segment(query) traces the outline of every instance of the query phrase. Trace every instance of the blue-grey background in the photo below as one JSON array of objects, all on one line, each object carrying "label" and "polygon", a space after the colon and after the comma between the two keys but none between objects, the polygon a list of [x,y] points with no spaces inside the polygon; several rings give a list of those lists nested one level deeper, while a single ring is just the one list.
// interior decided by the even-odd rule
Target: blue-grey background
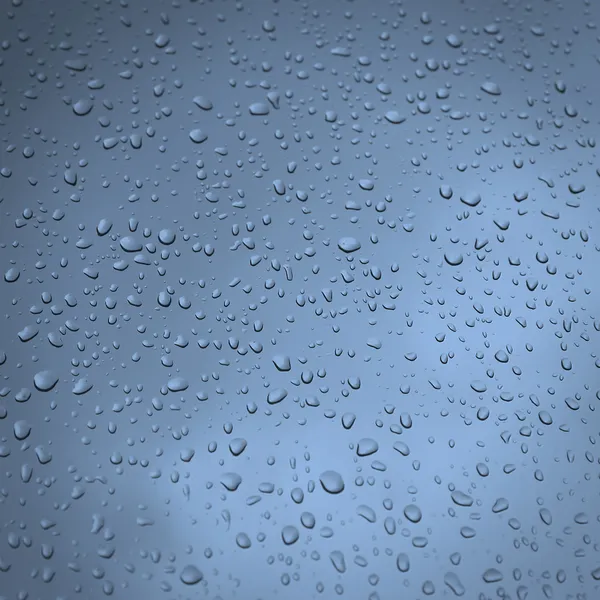
[{"label": "blue-grey background", "polygon": [[0,286],[0,598],[13,600],[130,599],[421,599],[425,598],[594,599],[600,597],[600,310],[599,181],[600,3],[580,1],[274,1],[3,0],[0,21],[0,257],[3,277]]}]

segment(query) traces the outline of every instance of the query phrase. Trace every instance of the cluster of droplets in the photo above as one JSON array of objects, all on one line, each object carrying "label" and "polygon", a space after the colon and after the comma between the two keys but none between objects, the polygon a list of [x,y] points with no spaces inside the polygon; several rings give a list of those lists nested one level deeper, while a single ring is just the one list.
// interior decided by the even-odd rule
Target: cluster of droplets
[{"label": "cluster of droplets", "polygon": [[4,13],[0,65],[11,90],[2,89],[4,144],[0,161],[3,347],[0,356],[0,461],[7,480],[1,486],[0,597],[136,596],[207,594],[220,600],[241,592],[263,598],[293,587],[304,597],[386,598],[399,581],[410,597],[587,598],[595,598],[600,587],[597,427],[600,316],[595,281],[597,211],[592,201],[600,185],[589,74],[597,66],[586,47],[595,44],[594,5],[586,0],[567,14],[563,6],[503,5],[490,12],[473,2],[424,12],[417,4],[318,6],[313,3],[173,3],[163,11],[129,0],[97,6],[48,4],[35,14],[20,0],[13,0]]}]

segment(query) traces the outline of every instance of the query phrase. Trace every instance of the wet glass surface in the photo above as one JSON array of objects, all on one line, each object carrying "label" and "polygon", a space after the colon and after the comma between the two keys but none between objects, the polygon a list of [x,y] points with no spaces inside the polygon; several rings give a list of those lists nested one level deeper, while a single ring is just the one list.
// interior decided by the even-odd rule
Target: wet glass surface
[{"label": "wet glass surface", "polygon": [[589,2],[458,0],[430,2],[271,1],[73,2],[12,0],[3,2],[0,20],[0,316],[0,600],[155,599],[265,600],[434,598],[595,600],[600,597],[600,290],[598,100],[600,68],[599,3]]}]

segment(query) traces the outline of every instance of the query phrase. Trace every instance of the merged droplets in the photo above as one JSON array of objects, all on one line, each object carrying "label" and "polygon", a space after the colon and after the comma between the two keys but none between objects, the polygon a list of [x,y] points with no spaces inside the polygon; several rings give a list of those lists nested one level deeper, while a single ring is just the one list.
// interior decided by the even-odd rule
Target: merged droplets
[{"label": "merged droplets", "polygon": [[459,578],[458,575],[452,572],[447,572],[444,576],[444,582],[449,589],[457,596],[462,596],[466,593],[466,589]]}]

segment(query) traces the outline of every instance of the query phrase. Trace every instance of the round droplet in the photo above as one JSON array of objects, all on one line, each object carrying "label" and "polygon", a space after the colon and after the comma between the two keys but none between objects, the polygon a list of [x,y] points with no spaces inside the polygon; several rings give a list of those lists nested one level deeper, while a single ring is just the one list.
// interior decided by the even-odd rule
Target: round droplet
[{"label": "round droplet", "polygon": [[164,229],[159,232],[158,237],[159,241],[164,245],[168,245],[172,244],[175,240],[176,236],[175,232],[171,229]]},{"label": "round droplet", "polygon": [[452,188],[448,185],[442,185],[439,190],[440,195],[445,199],[451,199],[453,195],[453,192]]},{"label": "round droplet", "polygon": [[393,446],[394,450],[395,450],[401,454],[406,457],[410,455],[410,449],[408,445],[404,442],[400,441],[396,441]]},{"label": "round droplet", "polygon": [[463,42],[455,34],[451,34],[446,37],[446,41],[449,46],[453,48],[458,48],[462,46]]},{"label": "round droplet", "polygon": [[487,477],[489,474],[489,470],[488,466],[484,463],[481,462],[476,465],[476,469],[478,473],[481,477]]},{"label": "round droplet", "polygon": [[45,392],[52,390],[57,383],[59,379],[58,375],[53,372],[49,370],[45,370],[39,372],[35,374],[34,379],[34,384],[37,390]]},{"label": "round droplet", "polygon": [[80,378],[75,384],[72,391],[75,395],[82,395],[88,392],[92,389],[93,385],[90,381],[85,378]]},{"label": "round droplet", "polygon": [[311,529],[315,527],[316,521],[315,517],[312,513],[308,512],[303,512],[300,518],[302,525],[308,529]]},{"label": "round droplet", "polygon": [[345,485],[342,477],[337,471],[329,470],[322,473],[319,479],[322,486],[325,491],[331,494],[336,494],[341,493],[344,489]]},{"label": "round droplet", "polygon": [[291,370],[291,361],[289,356],[277,355],[273,357],[273,362],[275,366],[278,370],[282,372],[286,372]]},{"label": "round droplet", "polygon": [[235,438],[230,442],[229,447],[231,452],[234,456],[238,456],[243,453],[247,446],[247,441],[242,438]]},{"label": "round droplet", "polygon": [[408,555],[404,553],[400,553],[397,557],[396,562],[397,567],[399,571],[405,573],[409,571],[410,567],[410,561]]},{"label": "round droplet", "polygon": [[406,119],[405,117],[401,115],[398,111],[392,110],[390,111],[389,111],[385,114],[385,118],[389,123],[394,124],[399,124],[403,123]]},{"label": "round droplet", "polygon": [[492,512],[493,512],[497,514],[503,512],[509,508],[509,503],[507,499],[503,498],[498,498],[492,507]]},{"label": "round droplet", "polygon": [[481,86],[482,91],[483,91],[490,95],[496,96],[501,95],[501,90],[498,84],[490,81],[485,81]]},{"label": "round droplet", "polygon": [[451,494],[452,499],[457,506],[468,507],[472,506],[473,502],[473,498],[465,493],[458,490],[454,490]]},{"label": "round droplet", "polygon": [[475,207],[481,202],[481,198],[480,194],[476,193],[468,193],[460,197],[461,202],[471,207]]},{"label": "round droplet", "polygon": [[79,116],[84,116],[88,114],[92,111],[94,105],[92,101],[88,99],[82,99],[73,104],[73,109],[74,113]]},{"label": "round droplet", "polygon": [[284,527],[282,531],[282,538],[283,542],[287,545],[291,545],[295,543],[299,538],[299,531],[295,526],[289,525]]},{"label": "round droplet", "polygon": [[272,405],[277,404],[282,401],[287,397],[288,393],[284,388],[277,388],[270,391],[267,397],[267,402]]},{"label": "round droplet", "polygon": [[407,519],[413,523],[418,523],[422,517],[422,513],[420,509],[417,505],[411,504],[404,507],[404,514]]},{"label": "round droplet", "polygon": [[21,441],[27,438],[30,434],[31,430],[31,426],[27,422],[23,420],[19,420],[14,423],[13,427],[14,435],[17,440]]},{"label": "round droplet", "polygon": [[121,238],[119,243],[122,249],[127,252],[138,252],[142,250],[142,244],[137,240],[131,236],[126,236]]},{"label": "round droplet", "polygon": [[204,142],[208,139],[208,135],[203,131],[200,129],[195,129],[190,131],[189,136],[192,141],[197,144],[203,143]]},{"label": "round droplet", "polygon": [[177,377],[170,380],[167,385],[169,391],[174,392],[180,392],[186,390],[189,386],[189,382],[185,379],[181,377]]},{"label": "round droplet", "polygon": [[480,407],[477,412],[477,417],[479,420],[484,421],[488,418],[490,413],[488,408],[486,407]]},{"label": "round droplet", "polygon": [[268,104],[260,102],[250,104],[249,109],[250,114],[256,116],[264,116],[269,114],[270,110]]},{"label": "round droplet", "polygon": [[510,360],[507,354],[504,350],[500,350],[495,353],[495,357],[498,362],[502,363],[506,363]]},{"label": "round droplet", "polygon": [[191,564],[184,567],[180,575],[180,578],[183,583],[187,585],[194,585],[198,583],[203,579],[203,574],[195,565],[191,565]]},{"label": "round droplet", "polygon": [[546,508],[542,508],[539,510],[539,514],[542,521],[545,525],[549,526],[551,525],[553,520],[551,512]]},{"label": "round droplet", "polygon": [[165,34],[161,33],[156,37],[154,41],[155,45],[159,48],[163,48],[167,46],[170,42],[170,38]]},{"label": "round droplet", "polygon": [[190,462],[194,456],[195,454],[195,450],[191,448],[185,448],[187,449],[182,449],[180,452],[180,457],[183,462]]},{"label": "round droplet", "polygon": [[343,427],[347,430],[351,429],[354,424],[356,420],[356,415],[353,413],[345,413],[342,417],[342,423]]},{"label": "round droplet", "polygon": [[503,576],[501,572],[495,568],[491,568],[484,571],[483,578],[486,583],[496,583],[502,580]]},{"label": "round droplet", "polygon": [[339,249],[346,253],[351,253],[356,251],[361,248],[361,244],[356,238],[352,237],[343,237],[338,241],[338,245]]},{"label": "round droplet", "polygon": [[203,96],[197,96],[193,98],[194,105],[195,104],[200,108],[207,111],[212,109],[213,107],[213,103],[207,98]]},{"label": "round droplet", "polygon": [[377,452],[379,448],[378,444],[375,439],[369,438],[363,438],[358,442],[357,447],[357,455],[363,457],[371,455]]},{"label": "round droplet", "polygon": [[233,492],[238,489],[242,482],[242,478],[239,474],[235,473],[225,473],[221,479],[221,483],[228,491]]},{"label": "round droplet", "polygon": [[444,258],[447,264],[451,266],[459,266],[463,261],[463,255],[459,253],[451,253],[447,252],[444,254]]},{"label": "round droplet", "polygon": [[13,267],[14,268],[10,268],[5,272],[4,277],[5,282],[10,283],[16,282],[19,278],[20,274],[19,270]]},{"label": "round droplet", "polygon": [[479,393],[483,393],[487,391],[487,387],[485,383],[479,380],[474,380],[470,383],[470,387],[476,392]]},{"label": "round droplet", "polygon": [[236,538],[236,542],[238,546],[242,549],[249,549],[251,546],[251,541],[249,537],[246,533],[241,532],[237,534]]},{"label": "round droplet", "polygon": [[101,219],[96,228],[97,233],[99,236],[103,236],[109,233],[112,228],[113,224],[113,222],[109,219]]}]

